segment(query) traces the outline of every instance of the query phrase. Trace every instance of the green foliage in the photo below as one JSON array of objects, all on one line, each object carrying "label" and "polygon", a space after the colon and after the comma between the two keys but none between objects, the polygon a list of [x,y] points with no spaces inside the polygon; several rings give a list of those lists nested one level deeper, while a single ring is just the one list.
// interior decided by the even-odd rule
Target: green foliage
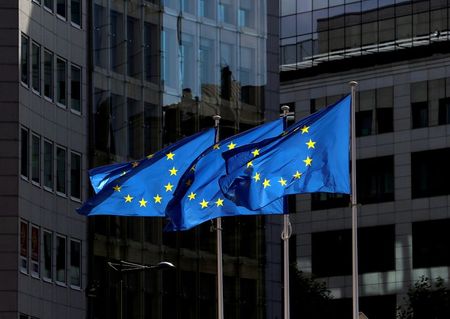
[{"label": "green foliage", "polygon": [[399,308],[397,318],[400,319],[446,319],[450,318],[450,289],[446,287],[443,279],[439,277],[433,283],[429,278],[422,276],[407,293],[406,304]]},{"label": "green foliage", "polygon": [[332,313],[332,307],[331,303],[332,297],[324,282],[320,282],[306,275],[295,267],[295,265],[290,265],[290,298],[291,318],[295,318],[322,319],[331,317]]}]

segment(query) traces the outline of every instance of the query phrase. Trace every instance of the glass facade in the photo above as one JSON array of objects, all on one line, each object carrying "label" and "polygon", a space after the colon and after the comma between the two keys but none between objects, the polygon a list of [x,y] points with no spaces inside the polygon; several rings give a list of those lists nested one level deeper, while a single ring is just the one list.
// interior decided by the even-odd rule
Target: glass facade
[{"label": "glass facade", "polygon": [[306,0],[298,1],[282,0],[281,5],[281,60],[282,70],[289,70],[309,68],[324,62],[354,57],[401,50],[444,42],[449,40],[449,15],[447,1],[374,0]]},{"label": "glass facade", "polygon": [[[213,115],[220,114],[220,139],[254,127],[278,116],[278,66],[277,55],[268,55],[270,37],[277,48],[278,38],[276,25],[268,25],[267,1],[263,0],[208,0],[158,1],[122,0],[94,0],[91,5],[92,23],[92,46],[91,56],[93,61],[91,111],[92,115],[91,138],[95,148],[92,166],[139,159],[203,128],[213,126]],[[214,318],[216,313],[216,262],[215,229],[208,223],[188,232],[166,233],[162,231],[165,221],[157,218],[90,217],[90,232],[95,233],[89,283],[98,283],[98,290],[90,312],[94,318],[115,318],[119,316],[119,275],[107,267],[107,261],[124,260],[146,264],[153,264],[163,260],[173,262],[177,266],[176,271],[135,273],[125,275],[122,310],[128,317],[157,318]],[[225,318],[264,318],[265,307],[264,248],[264,219],[256,217],[246,218],[225,218],[223,222],[225,294]],[[276,75],[274,80],[268,79],[271,72]]]}]

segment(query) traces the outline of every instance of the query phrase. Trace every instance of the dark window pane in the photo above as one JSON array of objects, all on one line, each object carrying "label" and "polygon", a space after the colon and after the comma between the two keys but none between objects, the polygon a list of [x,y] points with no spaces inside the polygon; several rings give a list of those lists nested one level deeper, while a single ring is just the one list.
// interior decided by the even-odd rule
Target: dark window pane
[{"label": "dark window pane", "polygon": [[53,71],[54,69],[53,56],[52,52],[44,51],[44,96],[52,100],[53,98]]},{"label": "dark window pane", "polygon": [[366,111],[362,111],[356,112],[356,136],[358,137],[371,135],[372,129],[372,110],[368,110]]},{"label": "dark window pane", "polygon": [[71,0],[71,19],[72,23],[77,24],[75,25],[81,26],[81,0]]},{"label": "dark window pane", "polygon": [[157,25],[145,22],[144,25],[144,70],[145,80],[154,83],[158,83],[158,78],[157,65],[158,61],[157,57],[159,53],[159,48],[158,44],[159,34],[158,30]]},{"label": "dark window pane", "polygon": [[32,89],[40,93],[40,46],[34,43],[32,45],[32,56],[31,60],[32,72]]},{"label": "dark window pane", "polygon": [[439,125],[443,125],[450,124],[450,98],[439,99],[438,123]]},{"label": "dark window pane", "polygon": [[393,156],[385,156],[376,158],[357,160],[357,185],[358,201],[363,204],[390,201],[394,201],[394,163]]},{"label": "dark window pane", "polygon": [[56,102],[61,105],[65,106],[66,105],[67,93],[67,87],[66,82],[67,70],[66,61],[62,60],[58,58],[57,61],[57,78],[56,86],[57,84],[56,93]]},{"label": "dark window pane", "polygon": [[29,134],[27,129],[21,129],[21,175],[27,178],[28,178],[29,174]]},{"label": "dark window pane", "polygon": [[66,238],[61,236],[57,236],[56,241],[56,281],[63,283],[67,282],[66,281]]},{"label": "dark window pane", "polygon": [[411,104],[412,112],[412,128],[418,128],[427,127],[428,125],[428,103],[426,102],[417,102]]},{"label": "dark window pane", "polygon": [[57,146],[56,161],[56,191],[60,193],[65,194],[66,192],[66,150],[62,148],[58,147]]},{"label": "dark window pane", "polygon": [[142,46],[140,26],[139,20],[129,16],[127,18],[127,74],[132,77],[139,78],[142,71],[141,57],[142,51]]},{"label": "dark window pane", "polygon": [[439,220],[419,222],[415,222],[412,224],[413,248],[413,268],[426,268],[444,266],[450,266],[450,234],[448,230],[450,229],[450,220],[446,219],[447,220]]},{"label": "dark window pane", "polygon": [[54,0],[44,0],[44,6],[49,9],[53,12],[54,8]]},{"label": "dark window pane", "polygon": [[448,181],[450,178],[450,149],[441,149],[429,151],[411,153],[411,171],[415,173],[412,174],[412,197],[415,198],[437,196],[450,194],[450,185]]},{"label": "dark window pane", "polygon": [[71,68],[71,109],[77,112],[81,112],[81,70],[79,67],[72,65]]},{"label": "dark window pane", "polygon": [[78,199],[81,199],[81,157],[80,155],[75,153],[71,153],[71,163],[70,161],[71,169],[71,188],[70,193],[71,191],[71,197]]},{"label": "dark window pane", "polygon": [[52,264],[53,248],[52,233],[47,231],[43,231],[43,248],[42,252],[43,256],[43,272],[42,276],[45,280],[46,279],[52,280]]},{"label": "dark window pane", "polygon": [[29,39],[26,37],[22,35],[21,40],[21,81],[28,86],[29,82]]},{"label": "dark window pane", "polygon": [[348,207],[350,202],[350,196],[345,194],[323,193],[311,193],[311,210],[318,210],[335,208],[342,207]]},{"label": "dark window pane", "polygon": [[391,132],[393,131],[393,108],[378,108],[376,110],[377,132],[379,134]]},{"label": "dark window pane", "polygon": [[67,5],[66,1],[68,0],[57,0],[56,5],[56,12],[57,14],[65,19],[66,17],[66,10]]},{"label": "dark window pane", "polygon": [[81,242],[74,240],[70,240],[70,269],[69,284],[72,286],[77,287],[81,287]]},{"label": "dark window pane", "polygon": [[360,273],[381,272],[395,270],[395,225],[387,225],[385,226],[381,226],[361,228],[358,233],[358,251],[359,269]]},{"label": "dark window pane", "polygon": [[53,188],[53,153],[54,151],[52,142],[44,141],[44,172],[44,186],[52,190]]},{"label": "dark window pane", "polygon": [[40,183],[40,137],[35,135],[32,135],[32,142],[31,163],[31,173],[32,181],[38,183]]}]

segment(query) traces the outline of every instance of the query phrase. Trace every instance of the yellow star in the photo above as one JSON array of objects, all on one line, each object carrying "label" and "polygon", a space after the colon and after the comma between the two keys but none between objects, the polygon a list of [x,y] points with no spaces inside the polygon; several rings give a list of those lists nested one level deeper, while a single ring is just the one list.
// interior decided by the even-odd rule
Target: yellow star
[{"label": "yellow star", "polygon": [[121,186],[117,185],[113,187],[114,191],[120,192],[121,190]]},{"label": "yellow star", "polygon": [[170,151],[167,155],[166,153],[167,160],[174,160],[174,158],[175,154],[171,152]]},{"label": "yellow star", "polygon": [[232,142],[228,145],[227,144],[228,150],[231,150],[235,148],[237,144],[236,144]]},{"label": "yellow star", "polygon": [[132,165],[133,168],[137,167],[139,164],[139,162],[133,162]]},{"label": "yellow star", "polygon": [[173,168],[169,170],[170,174],[170,176],[176,175],[175,176],[177,175],[177,171],[178,171],[174,166]]},{"label": "yellow star", "polygon": [[173,188],[174,184],[173,186],[170,182],[166,185],[164,185],[164,186],[166,190],[166,192],[171,191],[173,191]]},{"label": "yellow star", "polygon": [[208,206],[208,202],[203,199],[201,203],[200,201],[201,208],[207,208]]},{"label": "yellow star", "polygon": [[252,151],[253,156],[255,157],[260,155],[259,151],[261,150],[258,149],[254,149],[256,150]]},{"label": "yellow star", "polygon": [[162,198],[158,193],[154,198],[153,196],[155,203],[161,203]]},{"label": "yellow star", "polygon": [[190,171],[195,171],[196,169],[196,165],[193,165],[190,169]]},{"label": "yellow star", "polygon": [[308,155],[307,158],[304,160],[303,161],[305,162],[305,166],[311,166],[312,161],[311,157],[310,159]]},{"label": "yellow star", "polygon": [[215,144],[213,147],[214,150],[216,150],[220,149],[220,145],[219,144]]},{"label": "yellow star", "polygon": [[149,154],[147,157],[147,159],[149,159],[153,158],[153,154]]},{"label": "yellow star", "polygon": [[189,200],[191,200],[195,199],[196,195],[196,193],[191,192],[188,196]]},{"label": "yellow star", "polygon": [[284,180],[281,176],[279,181],[278,181],[281,185],[282,186],[286,186],[287,182],[288,181]]},{"label": "yellow star", "polygon": [[190,186],[192,183],[191,179],[188,179],[185,184],[187,185],[185,186]]},{"label": "yellow star", "polygon": [[308,147],[308,149],[312,148],[316,148],[315,147],[316,142],[314,142],[310,139],[307,143],[305,143]]},{"label": "yellow star", "polygon": [[217,206],[217,207],[222,206],[223,206],[223,204],[224,200],[220,198],[219,197],[215,203]]},{"label": "yellow star", "polygon": [[267,187],[272,186],[270,184],[270,180],[266,179],[265,179],[263,183],[264,189]]},{"label": "yellow star", "polygon": [[254,182],[258,182],[260,179],[260,173],[256,173],[252,178],[256,181]]},{"label": "yellow star", "polygon": [[254,166],[253,165],[252,161],[251,161],[247,163],[247,168]]},{"label": "yellow star", "polygon": [[300,178],[302,175],[303,174],[297,171],[296,172],[293,176],[295,179],[300,179]]},{"label": "yellow star", "polygon": [[304,126],[301,128],[302,134],[307,133],[309,133],[308,129],[309,131],[309,126]]},{"label": "yellow star", "polygon": [[139,201],[140,207],[146,207],[147,203],[147,201],[143,198]]},{"label": "yellow star", "polygon": [[128,193],[127,196],[124,197],[126,203],[127,202],[131,202],[133,200],[133,196],[132,198]]}]

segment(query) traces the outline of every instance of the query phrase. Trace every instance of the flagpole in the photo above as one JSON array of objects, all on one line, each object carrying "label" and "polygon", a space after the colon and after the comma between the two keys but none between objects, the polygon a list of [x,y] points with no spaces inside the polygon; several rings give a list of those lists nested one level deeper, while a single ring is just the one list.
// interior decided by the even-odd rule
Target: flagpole
[{"label": "flagpole", "polygon": [[[217,260],[217,319],[224,319],[223,295],[223,272],[222,249],[222,232],[221,219],[219,216],[216,220],[216,228]],[[222,116],[214,115],[213,118],[215,122],[216,133],[215,140],[216,145],[219,141],[219,123]]]},{"label": "flagpole", "polygon": [[355,125],[355,98],[356,88],[358,84],[356,81],[350,81],[349,84],[351,87],[351,184],[352,192],[351,196],[352,218],[352,292],[353,314],[353,319],[359,319],[359,295],[358,272],[358,243],[357,232],[358,228],[357,213],[357,201],[356,178],[356,148]]},{"label": "flagpole", "polygon": [[[288,212],[285,211],[288,209],[287,201],[287,197],[283,197],[284,212],[283,219],[283,230],[281,234],[281,239],[283,240],[284,278],[284,291],[283,289],[284,297],[283,299],[284,303],[284,319],[290,319],[290,299],[289,276],[289,239],[291,235],[291,225]],[[283,105],[281,108],[283,112],[284,122],[284,130],[287,126],[287,117],[289,110],[289,106]]]}]

